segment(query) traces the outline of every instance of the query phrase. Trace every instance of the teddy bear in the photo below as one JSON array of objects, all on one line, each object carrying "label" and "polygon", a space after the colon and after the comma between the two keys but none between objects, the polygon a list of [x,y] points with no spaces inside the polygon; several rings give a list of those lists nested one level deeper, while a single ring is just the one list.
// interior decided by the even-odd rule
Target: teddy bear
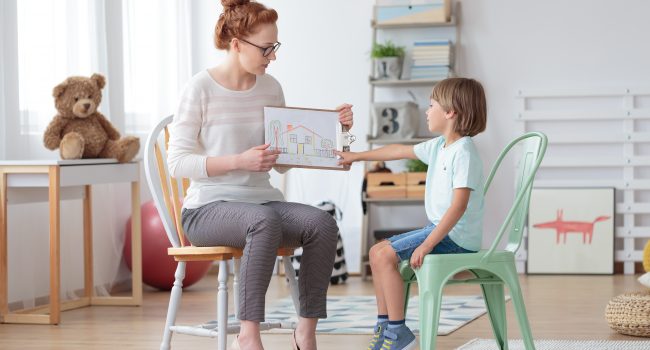
[{"label": "teddy bear", "polygon": [[101,101],[102,95],[101,91],[105,84],[105,77],[99,74],[94,74],[90,77],[75,76],[69,77],[53,89],[53,95],[58,113],[49,124],[44,134],[44,146],[51,150],[60,149],[61,159],[101,158],[114,158],[122,163],[131,161],[138,153],[140,145],[139,139],[131,136],[121,137],[119,132],[113,126],[97,109]]}]

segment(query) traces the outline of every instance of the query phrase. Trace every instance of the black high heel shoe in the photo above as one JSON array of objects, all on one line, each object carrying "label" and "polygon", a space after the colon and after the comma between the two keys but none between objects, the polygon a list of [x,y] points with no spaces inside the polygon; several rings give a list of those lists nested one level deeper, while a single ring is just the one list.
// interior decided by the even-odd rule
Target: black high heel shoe
[{"label": "black high heel shoe", "polygon": [[298,347],[297,342],[295,336],[295,329],[292,334],[292,342],[293,350],[300,350],[299,345]]}]

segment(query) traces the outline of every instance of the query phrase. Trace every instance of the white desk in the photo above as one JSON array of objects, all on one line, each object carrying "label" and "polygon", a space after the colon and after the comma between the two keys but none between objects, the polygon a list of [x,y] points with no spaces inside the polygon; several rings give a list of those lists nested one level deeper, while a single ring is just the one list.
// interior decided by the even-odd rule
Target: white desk
[{"label": "white desk", "polygon": [[[137,306],[142,304],[142,275],[139,182],[139,162],[119,164],[109,159],[90,159],[74,161],[49,160],[35,161],[0,161],[0,323],[16,323],[59,324],[61,311],[93,305],[128,305]],[[92,207],[91,186],[98,184],[122,183],[131,182],[132,228],[132,295],[128,297],[98,297],[93,295],[92,218]],[[8,225],[7,208],[9,204],[13,204],[41,201],[46,197],[49,201],[50,282],[50,304],[37,308],[8,312],[8,240]],[[84,297],[77,300],[61,302],[60,297],[60,199],[83,198],[84,274]]]}]

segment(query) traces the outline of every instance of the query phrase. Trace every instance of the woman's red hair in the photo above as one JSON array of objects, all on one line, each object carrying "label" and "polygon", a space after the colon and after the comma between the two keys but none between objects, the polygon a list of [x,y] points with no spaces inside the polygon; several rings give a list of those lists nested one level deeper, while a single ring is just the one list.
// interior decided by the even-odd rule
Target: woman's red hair
[{"label": "woman's red hair", "polygon": [[217,48],[226,50],[229,49],[230,41],[234,38],[242,38],[254,33],[258,25],[276,23],[278,16],[276,11],[268,8],[260,3],[247,0],[222,0],[224,11],[220,16],[217,22],[215,29],[214,43]]}]

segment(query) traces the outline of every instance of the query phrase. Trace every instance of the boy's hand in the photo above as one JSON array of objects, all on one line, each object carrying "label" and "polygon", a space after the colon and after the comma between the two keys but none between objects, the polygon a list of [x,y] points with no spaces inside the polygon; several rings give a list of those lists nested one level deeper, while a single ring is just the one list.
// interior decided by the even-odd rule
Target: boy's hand
[{"label": "boy's hand", "polygon": [[337,107],[336,109],[339,113],[339,119],[340,123],[347,127],[349,129],[351,129],[353,125],[353,114],[352,109],[353,105],[345,103]]},{"label": "boy's hand", "polygon": [[424,257],[430,253],[433,249],[426,241],[416,248],[410,259],[410,264],[411,268],[415,269],[419,269],[422,265]]},{"label": "boy's hand", "polygon": [[338,157],[339,155],[339,160],[338,165],[343,165],[349,167],[353,162],[358,161],[358,159],[355,152],[346,152],[334,151],[334,152]]}]

